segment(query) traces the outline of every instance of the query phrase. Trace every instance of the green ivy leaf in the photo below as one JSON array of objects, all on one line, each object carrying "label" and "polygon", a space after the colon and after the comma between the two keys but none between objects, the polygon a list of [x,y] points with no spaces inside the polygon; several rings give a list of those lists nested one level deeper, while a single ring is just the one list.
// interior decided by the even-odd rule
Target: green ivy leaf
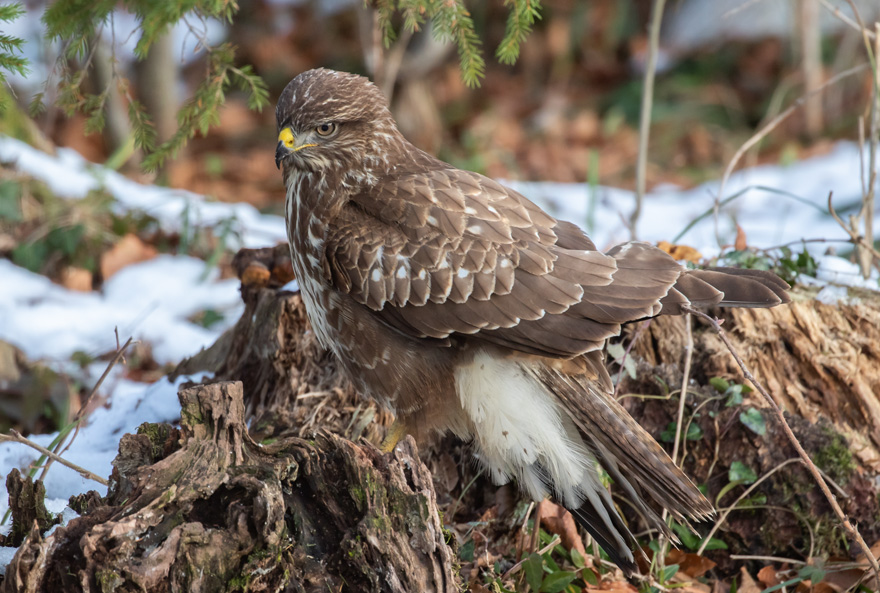
[{"label": "green ivy leaf", "polygon": [[585,566],[585,559],[581,553],[575,548],[572,548],[571,552],[571,556],[572,562],[575,567],[582,570]]},{"label": "green ivy leaf", "polygon": [[15,247],[12,252],[12,261],[17,265],[33,272],[38,273],[45,262],[49,251],[45,241],[37,241],[29,243],[22,243]]},{"label": "green ivy leaf", "polygon": [[543,568],[543,560],[542,556],[536,553],[532,553],[523,563],[523,568],[525,572],[526,581],[532,591],[539,591],[543,578],[544,573]]},{"label": "green ivy leaf", "polygon": [[22,219],[22,215],[19,202],[20,196],[20,185],[13,181],[7,180],[0,183],[0,218],[8,222],[20,222]]},{"label": "green ivy leaf", "polygon": [[569,571],[560,571],[552,573],[546,575],[539,589],[540,593],[558,593],[564,589],[577,577],[576,573]]},{"label": "green ivy leaf", "polygon": [[472,562],[474,558],[475,544],[474,539],[470,539],[463,544],[460,550],[459,555],[460,559],[465,562]]},{"label": "green ivy leaf", "polygon": [[[713,537],[714,538],[710,538],[703,551],[716,550],[724,550],[728,549],[727,544],[723,541]],[[699,544],[702,545],[702,540]],[[699,546],[696,547],[699,549]]]},{"label": "green ivy leaf", "polygon": [[665,583],[677,573],[679,569],[679,564],[667,565],[669,566],[664,567],[661,576],[661,582]]},{"label": "green ivy leaf", "polygon": [[723,394],[729,389],[730,385],[728,381],[720,377],[714,377],[709,380],[709,384],[717,391]]},{"label": "green ivy leaf", "polygon": [[753,470],[741,462],[739,461],[733,461],[729,470],[729,481],[741,484],[753,484],[757,479],[757,475]]},{"label": "green ivy leaf", "polygon": [[766,432],[766,423],[763,414],[755,408],[750,407],[739,414],[740,421],[748,428],[760,436],[764,436]]},{"label": "green ivy leaf", "polygon": [[673,520],[671,527],[673,531],[678,537],[683,545],[687,548],[693,550],[697,550],[701,541],[700,537],[693,532],[687,526]]}]

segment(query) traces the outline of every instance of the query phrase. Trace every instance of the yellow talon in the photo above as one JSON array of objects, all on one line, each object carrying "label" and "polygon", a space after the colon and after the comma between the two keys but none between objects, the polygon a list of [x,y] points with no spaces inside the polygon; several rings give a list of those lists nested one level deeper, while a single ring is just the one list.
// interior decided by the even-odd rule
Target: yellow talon
[{"label": "yellow talon", "polygon": [[380,446],[380,450],[384,453],[391,453],[397,445],[406,435],[406,428],[403,423],[396,419],[388,431]]}]

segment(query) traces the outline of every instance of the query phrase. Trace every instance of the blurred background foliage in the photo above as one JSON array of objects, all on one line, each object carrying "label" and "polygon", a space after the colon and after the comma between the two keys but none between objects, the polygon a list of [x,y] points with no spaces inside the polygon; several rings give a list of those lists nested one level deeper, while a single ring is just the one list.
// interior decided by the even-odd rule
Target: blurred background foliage
[{"label": "blurred background foliage", "polygon": [[[256,0],[237,3],[226,0],[154,2],[131,0],[124,2],[33,2],[0,10],[6,32],[0,38],[0,66],[7,76],[2,130],[36,143],[44,138],[136,176],[228,200],[252,202],[260,208],[277,211],[283,192],[272,158],[275,133],[272,105],[286,83],[299,72],[321,66],[370,75],[390,97],[400,128],[417,145],[455,164],[501,178],[595,183],[632,188],[650,0],[440,2],[427,0],[361,2],[345,0]],[[843,0],[754,1],[738,0],[672,0],[667,4],[663,24],[649,148],[648,186],[669,182],[687,186],[717,177],[738,146],[757,128],[817,84],[865,59],[861,35],[832,14],[832,7],[854,19],[851,6]],[[813,108],[788,119],[746,160],[783,163],[826,150],[830,139],[856,136],[858,116],[864,114],[873,81],[867,70],[826,90]],[[867,23],[880,11],[875,2],[855,2]],[[21,123],[28,109],[35,125]]]}]

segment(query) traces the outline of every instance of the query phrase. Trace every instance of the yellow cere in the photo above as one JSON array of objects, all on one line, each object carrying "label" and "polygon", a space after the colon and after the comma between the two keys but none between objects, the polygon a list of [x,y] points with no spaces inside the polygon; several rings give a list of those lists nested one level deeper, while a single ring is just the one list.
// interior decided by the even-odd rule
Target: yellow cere
[{"label": "yellow cere", "polygon": [[294,135],[288,126],[280,131],[278,138],[278,141],[283,143],[288,149],[293,149],[295,145],[295,139]]},{"label": "yellow cere", "polygon": [[296,146],[296,140],[292,131],[288,126],[280,131],[278,139],[286,148],[295,152],[305,148],[317,146],[316,144],[312,143]]}]

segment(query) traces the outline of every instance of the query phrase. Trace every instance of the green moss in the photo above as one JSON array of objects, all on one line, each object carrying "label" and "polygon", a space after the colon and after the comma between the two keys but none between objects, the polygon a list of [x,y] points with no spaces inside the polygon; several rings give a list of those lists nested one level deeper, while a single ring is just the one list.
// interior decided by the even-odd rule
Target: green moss
[{"label": "green moss", "polygon": [[110,570],[104,570],[96,572],[96,579],[99,587],[102,593],[110,593],[116,590],[124,582],[117,572]]},{"label": "green moss", "polygon": [[822,429],[830,438],[830,442],[819,450],[814,456],[814,463],[833,479],[842,485],[846,483],[856,469],[856,465],[854,461],[846,439],[841,435],[828,428]]},{"label": "green moss", "polygon": [[365,510],[366,494],[362,488],[356,485],[352,485],[350,491],[350,495],[357,505],[359,511]]}]

